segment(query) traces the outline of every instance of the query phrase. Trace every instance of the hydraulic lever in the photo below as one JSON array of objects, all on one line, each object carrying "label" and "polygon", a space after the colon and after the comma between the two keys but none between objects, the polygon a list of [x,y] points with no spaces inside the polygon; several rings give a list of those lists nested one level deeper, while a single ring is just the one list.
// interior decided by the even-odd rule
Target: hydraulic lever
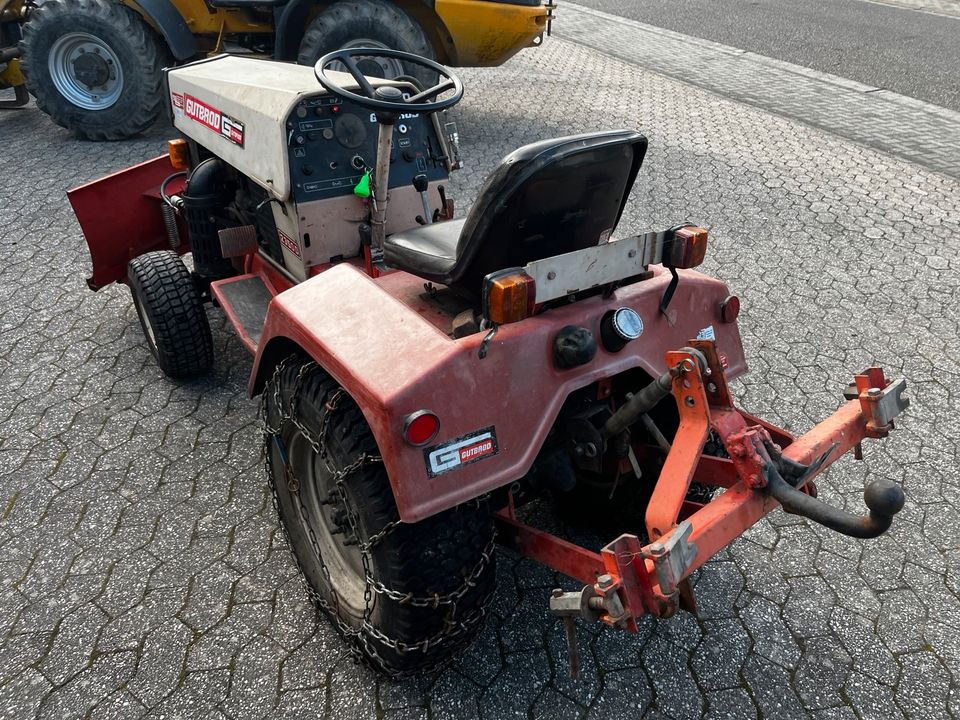
[{"label": "hydraulic lever", "polygon": [[428,193],[428,186],[429,184],[427,175],[422,173],[414,176],[413,181],[414,188],[420,195],[423,208],[423,215],[417,218],[418,222],[422,220],[421,224],[428,225],[433,223],[433,214],[430,207],[430,203]]}]

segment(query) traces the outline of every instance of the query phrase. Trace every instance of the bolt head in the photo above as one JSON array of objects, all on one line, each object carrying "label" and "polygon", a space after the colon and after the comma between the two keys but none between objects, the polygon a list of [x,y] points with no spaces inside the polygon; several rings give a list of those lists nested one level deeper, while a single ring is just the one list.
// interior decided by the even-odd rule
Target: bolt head
[{"label": "bolt head", "polygon": [[614,585],[614,581],[611,575],[607,574],[604,574],[597,577],[597,586],[602,589],[608,589]]}]

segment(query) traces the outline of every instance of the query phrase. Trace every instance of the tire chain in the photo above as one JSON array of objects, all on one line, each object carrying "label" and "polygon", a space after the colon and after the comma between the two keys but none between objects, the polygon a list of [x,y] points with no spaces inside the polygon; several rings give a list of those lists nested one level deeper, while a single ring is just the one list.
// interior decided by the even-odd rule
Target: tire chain
[{"label": "tire chain", "polygon": [[[259,412],[263,428],[265,465],[268,477],[272,476],[269,453],[265,450],[271,442],[277,443],[290,492],[297,497],[301,516],[308,517],[301,495],[299,479],[294,476],[281,434],[284,424],[289,421],[310,444],[335,479],[335,489],[352,531],[358,542],[366,582],[364,618],[359,628],[352,627],[339,616],[339,598],[333,586],[311,523],[305,523],[313,550],[333,597],[332,604],[312,586],[296,553],[284,523],[280,523],[294,559],[304,579],[313,602],[322,609],[348,643],[355,659],[369,663],[373,659],[378,669],[392,678],[440,670],[449,662],[456,650],[472,636],[472,631],[484,620],[490,600],[460,619],[456,619],[457,603],[477,584],[477,580],[490,563],[495,549],[495,534],[483,550],[480,559],[457,589],[442,595],[420,596],[388,588],[374,576],[371,567],[371,550],[402,522],[398,519],[389,522],[364,542],[360,541],[357,517],[347,500],[344,482],[351,474],[368,465],[383,462],[381,456],[364,454],[339,471],[331,466],[325,444],[331,416],[347,393],[340,387],[327,399],[317,438],[299,419],[297,413],[303,381],[307,374],[319,366],[313,361],[302,364],[296,376],[289,409],[283,401],[279,379],[291,360],[287,358],[276,366],[272,378],[273,398],[280,416],[276,427],[271,426],[267,405],[267,391],[262,394]],[[443,630],[413,643],[390,637],[370,622],[375,595],[381,595],[399,603],[421,608],[447,607]],[[396,668],[377,651],[371,639],[402,655],[413,652],[425,652],[440,643],[450,644],[449,651],[435,661],[412,670]],[[279,502],[275,485],[271,483],[274,504],[279,516]],[[479,507],[486,495],[468,502]]]}]

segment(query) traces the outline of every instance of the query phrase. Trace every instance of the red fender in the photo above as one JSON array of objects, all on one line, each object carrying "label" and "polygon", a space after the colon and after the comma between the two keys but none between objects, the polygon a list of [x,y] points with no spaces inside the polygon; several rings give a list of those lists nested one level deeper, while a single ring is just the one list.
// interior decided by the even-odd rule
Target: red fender
[{"label": "red fender", "polygon": [[[270,305],[249,384],[251,395],[258,394],[277,363],[298,346],[311,356],[357,401],[374,434],[388,472],[402,520],[417,521],[519,479],[529,470],[566,397],[574,390],[638,366],[653,377],[665,371],[665,351],[680,348],[711,326],[731,379],[747,370],[737,323],[723,323],[719,306],[730,293],[724,283],[693,271],[680,271],[680,283],[665,317],[658,306],[671,277],[658,267],[653,278],[618,289],[610,298],[592,297],[498,329],[483,360],[478,355],[485,331],[460,339],[451,338],[354,266],[343,263],[276,296]],[[586,327],[599,339],[600,320],[608,310],[629,305],[643,318],[645,333],[616,354],[600,349],[591,363],[572,369],[556,370],[551,356],[556,333],[567,324]],[[434,412],[440,419],[439,436],[426,448],[410,446],[401,438],[405,416],[423,408]]]}]

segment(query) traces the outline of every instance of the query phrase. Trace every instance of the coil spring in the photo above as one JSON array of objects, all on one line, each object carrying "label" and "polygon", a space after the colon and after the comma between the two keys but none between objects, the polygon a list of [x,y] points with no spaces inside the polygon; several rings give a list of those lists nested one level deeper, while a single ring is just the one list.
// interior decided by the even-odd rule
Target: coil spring
[{"label": "coil spring", "polygon": [[161,211],[167,236],[171,249],[176,250],[181,244],[177,222],[176,211],[171,205],[164,202],[161,205]]}]

